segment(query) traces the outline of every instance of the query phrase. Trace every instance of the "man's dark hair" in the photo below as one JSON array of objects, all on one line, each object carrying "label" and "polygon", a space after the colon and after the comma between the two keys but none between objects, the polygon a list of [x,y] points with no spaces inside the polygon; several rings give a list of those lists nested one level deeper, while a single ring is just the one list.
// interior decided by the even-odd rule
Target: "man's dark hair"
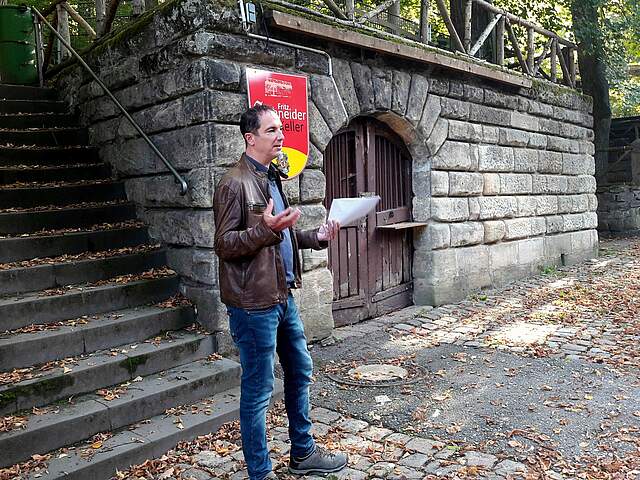
[{"label": "man's dark hair", "polygon": [[260,128],[260,116],[267,112],[276,112],[274,108],[268,105],[260,103],[246,110],[242,115],[240,121],[240,129],[243,136],[247,133],[254,133]]}]

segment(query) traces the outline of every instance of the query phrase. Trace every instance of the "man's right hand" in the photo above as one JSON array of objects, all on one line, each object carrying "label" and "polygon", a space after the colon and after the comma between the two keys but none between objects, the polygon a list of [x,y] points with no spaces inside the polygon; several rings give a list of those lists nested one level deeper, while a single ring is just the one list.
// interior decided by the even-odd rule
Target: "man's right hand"
[{"label": "man's right hand", "polygon": [[274,232],[279,232],[291,227],[296,224],[301,214],[299,209],[293,209],[290,207],[276,215],[272,214],[274,206],[273,199],[270,199],[263,214],[263,219],[266,225]]}]

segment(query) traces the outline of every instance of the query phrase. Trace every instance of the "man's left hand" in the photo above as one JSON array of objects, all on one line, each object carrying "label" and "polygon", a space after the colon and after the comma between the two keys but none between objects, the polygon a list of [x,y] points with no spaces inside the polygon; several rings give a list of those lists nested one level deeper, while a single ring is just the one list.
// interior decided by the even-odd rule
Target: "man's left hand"
[{"label": "man's left hand", "polygon": [[318,230],[317,237],[319,241],[329,241],[335,239],[338,234],[340,227],[340,223],[334,220],[329,220],[326,224],[322,225]]}]

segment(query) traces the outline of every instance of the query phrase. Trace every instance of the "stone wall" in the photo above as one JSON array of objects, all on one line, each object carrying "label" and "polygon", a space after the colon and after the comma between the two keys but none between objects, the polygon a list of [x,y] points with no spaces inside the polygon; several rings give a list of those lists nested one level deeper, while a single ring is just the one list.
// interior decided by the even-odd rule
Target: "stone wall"
[{"label": "stone wall", "polygon": [[[154,14],[142,19],[128,32],[97,46],[84,57],[166,157],[184,177],[189,186],[188,194],[182,197],[173,177],[94,81],[78,67],[70,67],[57,75],[56,83],[89,129],[91,143],[99,147],[100,158],[112,165],[116,175],[125,182],[128,198],[137,204],[139,216],[149,224],[152,237],[167,246],[169,265],[181,275],[181,291],[196,303],[199,321],[214,333],[228,330],[226,310],[219,300],[216,256],[213,249],[215,228],[212,208],[214,187],[226,170],[238,160],[245,147],[238,126],[240,115],[247,105],[243,60],[262,57],[275,66],[291,69],[297,61],[302,73],[326,69],[326,62],[318,67],[314,58],[276,47],[264,51],[260,45],[230,34],[239,32],[241,23],[234,3],[187,1],[171,1]],[[305,291],[296,293],[309,340],[327,337],[334,325],[331,314],[332,284],[326,253],[305,251],[303,255]],[[297,178],[284,184],[288,198],[302,210],[301,228],[316,227],[324,221],[324,179],[319,152],[314,150],[306,171]],[[202,45],[204,30],[227,33],[206,34],[206,38],[225,46]],[[218,337],[223,351],[228,337],[223,335]],[[220,47],[219,56],[206,53]]]},{"label": "stone wall", "polygon": [[627,232],[640,230],[640,185],[619,184],[603,186],[598,188],[598,217],[599,221],[598,225],[598,229],[605,232]]},{"label": "stone wall", "polygon": [[438,82],[432,82],[429,99],[440,116],[429,139],[440,146],[431,159],[430,189],[431,193],[430,206],[413,211],[418,219],[429,220],[430,225],[422,235],[417,237],[414,267],[417,279],[416,298],[418,302],[441,304],[458,298],[462,292],[505,283],[519,277],[537,273],[544,266],[574,261],[595,255],[597,250],[597,226],[592,121],[589,102],[579,96],[550,94],[554,89],[524,90],[511,94],[484,87]]},{"label": "stone wall", "polygon": [[[371,54],[355,49],[280,33],[279,38],[327,50],[333,58],[334,79],[329,78],[327,57],[307,50],[270,43],[243,36],[235,6],[184,0],[166,4],[160,11],[132,30],[136,35],[122,36],[95,48],[87,57],[163,153],[185,176],[191,188],[188,195],[181,198],[172,178],[127,122],[79,69],[71,66],[56,78],[90,129],[91,138],[127,185],[127,192],[151,227],[153,236],[168,246],[171,265],[182,275],[184,294],[197,301],[200,320],[214,332],[225,329],[226,315],[218,300],[216,259],[213,249],[214,224],[211,203],[216,180],[239,157],[244,145],[237,126],[240,112],[247,106],[244,72],[248,66],[305,74],[309,76],[310,160],[301,177],[286,183],[287,195],[303,210],[302,227],[313,227],[323,222],[325,183],[322,154],[331,137],[355,117],[371,115],[386,123],[404,139],[413,159],[413,219],[428,222],[427,228],[415,230],[414,279],[416,303],[440,304],[463,296],[468,292],[534,273],[541,267],[596,255],[596,206],[590,100],[575,92],[540,81],[528,89],[497,85],[419,64]],[[305,289],[297,293],[309,337],[319,339],[331,332],[332,285],[325,252],[303,252]]]},{"label": "stone wall", "polygon": [[609,159],[608,183],[598,186],[598,230],[605,232],[626,232],[640,230],[640,138],[629,144],[630,151],[625,153],[623,160],[617,160],[621,153],[615,152],[615,160]]},{"label": "stone wall", "polygon": [[[536,83],[531,89],[490,86],[474,79],[461,80],[425,69],[400,69],[369,62],[334,57],[335,80],[350,119],[360,115],[372,115],[386,122],[405,140],[413,158],[413,220],[429,222],[425,229],[416,229],[414,237],[414,301],[419,304],[441,304],[461,298],[471,291],[502,284],[538,272],[547,266],[573,262],[597,255],[597,208],[591,100],[576,93],[544,83]],[[333,134],[348,123],[348,119],[326,119],[327,115],[338,110],[330,88],[313,97]],[[331,136],[329,131],[322,137],[314,142],[321,152]]]}]

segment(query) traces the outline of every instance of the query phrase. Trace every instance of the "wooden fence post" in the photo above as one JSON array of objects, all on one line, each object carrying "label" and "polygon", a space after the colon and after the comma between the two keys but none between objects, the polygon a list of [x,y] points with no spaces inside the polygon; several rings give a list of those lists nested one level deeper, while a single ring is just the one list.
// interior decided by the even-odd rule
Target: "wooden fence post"
[{"label": "wooden fence post", "polygon": [[496,27],[496,41],[497,45],[496,52],[496,63],[501,66],[505,65],[504,64],[504,49],[505,43],[504,39],[505,29],[505,18],[504,16],[500,18]]},{"label": "wooden fence post", "polygon": [[[68,13],[61,4],[56,5],[56,9],[58,20],[58,26],[57,28],[58,32],[67,43],[71,43],[69,26]],[[71,54],[62,43],[58,42],[59,48],[57,58],[59,64]]]},{"label": "wooden fence post", "polygon": [[464,0],[463,14],[464,30],[464,36],[463,41],[464,47],[464,51],[468,53],[470,51],[472,38],[471,39],[472,31],[472,0]]},{"label": "wooden fence post", "polygon": [[355,0],[346,0],[346,12],[348,19],[352,21],[355,17]]},{"label": "wooden fence post", "polygon": [[95,0],[96,14],[96,31],[98,38],[104,34],[104,23],[105,19],[106,5],[105,0]]},{"label": "wooden fence post", "polygon": [[527,30],[527,65],[529,72],[533,71],[535,56],[534,29],[530,27]]},{"label": "wooden fence post", "polygon": [[392,33],[399,34],[400,26],[400,0],[398,0],[392,4],[388,10],[389,14],[389,21],[392,26]]},{"label": "wooden fence post", "polygon": [[550,78],[552,82],[557,82],[557,47],[558,47],[556,39],[552,39],[551,48],[551,55],[550,59],[551,63],[550,72]]},{"label": "wooden fence post", "polygon": [[420,38],[423,43],[429,43],[431,40],[431,36],[429,20],[430,0],[421,0],[420,23]]},{"label": "wooden fence post", "polygon": [[571,81],[572,86],[575,88],[576,84],[576,69],[575,48],[567,48],[567,59],[569,74]]}]

